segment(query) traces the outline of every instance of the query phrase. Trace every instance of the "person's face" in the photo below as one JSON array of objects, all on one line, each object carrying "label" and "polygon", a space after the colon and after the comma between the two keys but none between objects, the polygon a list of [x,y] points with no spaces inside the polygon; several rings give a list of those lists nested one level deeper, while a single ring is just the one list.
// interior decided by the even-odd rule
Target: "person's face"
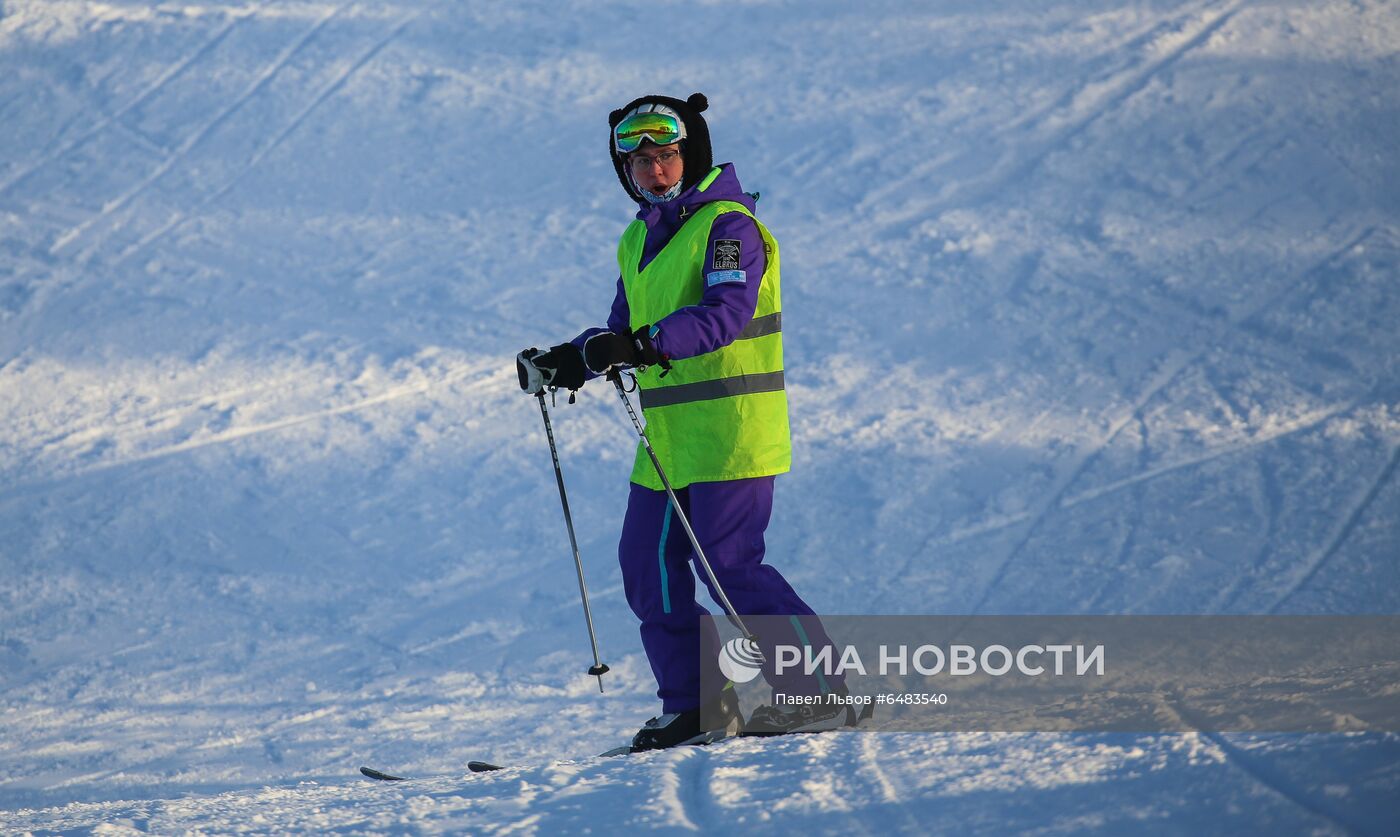
[{"label": "person's face", "polygon": [[659,146],[645,141],[638,150],[628,155],[627,161],[635,183],[638,188],[659,195],[663,195],[678,183],[683,175],[683,161],[678,143],[667,146]]}]

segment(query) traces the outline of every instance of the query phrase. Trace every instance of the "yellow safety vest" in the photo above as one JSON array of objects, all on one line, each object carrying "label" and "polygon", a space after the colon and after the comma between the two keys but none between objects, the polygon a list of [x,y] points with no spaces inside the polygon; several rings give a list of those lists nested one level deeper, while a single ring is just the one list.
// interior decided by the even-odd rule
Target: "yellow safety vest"
[{"label": "yellow safety vest", "polygon": [[[619,266],[630,313],[630,328],[656,323],[675,310],[700,303],[705,286],[705,257],[713,220],[727,212],[739,212],[754,219],[765,245],[766,264],[754,317],[732,343],[709,353],[673,362],[672,369],[663,377],[659,365],[637,374],[647,434],[674,489],[694,483],[731,480],[779,474],[790,470],[791,454],[787,404],[783,380],[779,252],[776,240],[744,205],[730,201],[715,201],[699,208],[644,270],[638,271],[646,236],[645,224],[637,219],[625,231],[618,248]],[[643,446],[639,443],[630,481],[657,490],[663,487]]]}]

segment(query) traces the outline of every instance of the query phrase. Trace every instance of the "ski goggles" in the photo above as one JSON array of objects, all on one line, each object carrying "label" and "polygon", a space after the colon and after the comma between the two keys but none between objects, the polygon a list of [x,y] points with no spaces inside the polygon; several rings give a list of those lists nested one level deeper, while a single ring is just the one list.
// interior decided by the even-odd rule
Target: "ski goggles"
[{"label": "ski goggles", "polygon": [[684,126],[678,118],[667,114],[654,112],[632,114],[621,121],[614,130],[614,139],[617,150],[622,153],[630,153],[636,150],[645,139],[659,146],[671,145],[685,138]]}]

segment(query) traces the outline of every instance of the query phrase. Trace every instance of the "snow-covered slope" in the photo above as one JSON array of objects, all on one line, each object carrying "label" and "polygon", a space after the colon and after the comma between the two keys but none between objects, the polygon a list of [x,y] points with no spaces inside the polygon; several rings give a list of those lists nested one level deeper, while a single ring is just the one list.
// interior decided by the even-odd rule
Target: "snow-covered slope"
[{"label": "snow-covered slope", "polygon": [[[708,93],[717,160],[732,160],[783,245],[785,334],[797,467],[780,482],[769,556],[823,613],[1392,613],[1400,609],[1400,98],[1400,13],[1391,2],[723,2],[101,2],[5,0],[0,5],[0,770],[0,824],[6,831],[118,826],[151,830],[579,829],[610,824],[773,830],[1386,831],[1400,816],[1400,738],[1393,736],[864,735],[719,747],[610,762],[580,760],[626,737],[656,706],[612,557],[634,437],[613,396],[595,387],[555,415],[604,655],[616,672],[598,695],[539,416],[514,385],[513,352],[565,338],[604,318],[615,278],[612,248],[631,211],[603,151],[606,112],[642,92]],[[357,778],[361,762],[439,779],[390,788]],[[533,766],[464,777],[468,758]]]}]

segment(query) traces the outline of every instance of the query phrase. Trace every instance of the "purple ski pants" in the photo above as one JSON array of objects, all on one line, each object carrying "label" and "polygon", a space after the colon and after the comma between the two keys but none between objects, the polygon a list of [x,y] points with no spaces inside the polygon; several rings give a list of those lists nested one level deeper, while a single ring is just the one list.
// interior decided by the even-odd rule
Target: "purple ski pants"
[{"label": "purple ski pants", "polygon": [[[641,640],[656,679],[665,714],[697,709],[708,696],[701,696],[701,669],[706,667],[706,682],[722,685],[725,681],[718,668],[718,637],[712,626],[702,637],[701,616],[710,612],[696,601],[696,576],[700,577],[716,604],[720,601],[664,491],[655,491],[633,483],[618,552],[628,604],[641,621]],[[765,549],[764,534],[771,516],[775,476],[688,485],[675,493],[724,591],[740,615],[790,615],[789,629],[765,631],[758,639],[768,661],[763,673],[774,690],[795,694],[821,694],[841,686],[838,678],[801,675],[800,670],[773,675],[774,644],[822,646],[830,642],[813,611],[796,593],[777,569],[763,563]]]}]

